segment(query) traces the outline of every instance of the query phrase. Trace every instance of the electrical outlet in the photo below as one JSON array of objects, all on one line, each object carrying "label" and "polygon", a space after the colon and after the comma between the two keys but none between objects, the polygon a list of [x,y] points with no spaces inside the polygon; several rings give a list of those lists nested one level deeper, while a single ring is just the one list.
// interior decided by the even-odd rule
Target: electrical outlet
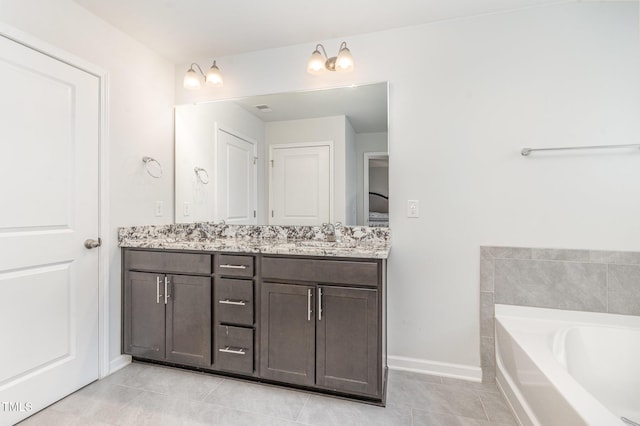
[{"label": "electrical outlet", "polygon": [[155,204],[155,215],[156,217],[160,217],[163,216],[163,201],[156,201]]},{"label": "electrical outlet", "polygon": [[419,216],[419,200],[408,200],[407,205],[407,217],[412,218],[418,218]]},{"label": "electrical outlet", "polygon": [[185,201],[183,205],[183,216],[191,216],[192,204],[193,203]]}]

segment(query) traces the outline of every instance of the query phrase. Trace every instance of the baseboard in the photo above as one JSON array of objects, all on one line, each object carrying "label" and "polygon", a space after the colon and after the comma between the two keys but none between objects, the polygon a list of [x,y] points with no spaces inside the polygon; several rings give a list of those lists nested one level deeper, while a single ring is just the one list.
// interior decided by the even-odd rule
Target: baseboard
[{"label": "baseboard", "polygon": [[127,355],[121,355],[111,360],[110,363],[109,374],[112,374],[126,366],[131,363],[131,356]]},{"label": "baseboard", "polygon": [[482,376],[481,368],[472,366],[439,362],[421,359],[398,356],[388,356],[388,367],[393,370],[409,371],[421,374],[427,374],[466,380],[477,382],[481,382]]}]

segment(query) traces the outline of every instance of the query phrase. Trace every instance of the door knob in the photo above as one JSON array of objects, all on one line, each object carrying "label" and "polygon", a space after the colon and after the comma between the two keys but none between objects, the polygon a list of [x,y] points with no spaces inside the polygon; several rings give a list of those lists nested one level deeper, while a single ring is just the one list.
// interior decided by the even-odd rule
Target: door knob
[{"label": "door knob", "polygon": [[85,248],[90,249],[96,248],[101,246],[101,240],[100,238],[96,239],[98,240],[90,239],[85,240],[84,244]]}]

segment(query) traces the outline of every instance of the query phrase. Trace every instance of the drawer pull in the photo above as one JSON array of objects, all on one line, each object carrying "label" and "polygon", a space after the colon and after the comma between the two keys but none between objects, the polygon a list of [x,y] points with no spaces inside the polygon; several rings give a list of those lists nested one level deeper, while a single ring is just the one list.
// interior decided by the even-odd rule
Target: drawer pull
[{"label": "drawer pull", "polygon": [[162,296],[162,294],[160,294],[160,278],[158,275],[156,278],[156,303],[158,304],[160,303],[160,299]]},{"label": "drawer pull", "polygon": [[219,349],[219,352],[235,354],[240,355],[245,355],[246,353],[246,349],[242,348],[234,348],[227,346],[227,347]]},{"label": "drawer pull", "polygon": [[227,299],[223,300],[220,300],[219,303],[222,304],[231,305],[244,306],[246,305],[246,301],[242,300],[234,300]]},{"label": "drawer pull", "polygon": [[168,278],[169,277],[165,276],[164,281],[164,290],[165,294],[164,296],[164,300],[165,306],[168,302],[168,300],[170,296],[169,291],[169,287],[168,287],[170,283],[169,284]]},{"label": "drawer pull", "polygon": [[243,270],[247,268],[247,266],[245,265],[236,265],[226,264],[222,264],[218,266],[221,268],[230,269],[241,269]]}]

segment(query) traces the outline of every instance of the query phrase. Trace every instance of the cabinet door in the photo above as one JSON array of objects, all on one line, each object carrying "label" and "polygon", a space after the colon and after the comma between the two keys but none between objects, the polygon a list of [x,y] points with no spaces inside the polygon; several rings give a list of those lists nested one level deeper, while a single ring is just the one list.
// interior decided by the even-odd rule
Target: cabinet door
[{"label": "cabinet door", "polygon": [[261,293],[261,318],[260,375],[265,378],[303,385],[313,385],[315,381],[315,339],[314,296],[315,288],[311,286],[268,283],[263,283]]},{"label": "cabinet door", "polygon": [[318,287],[318,301],[320,305],[317,311],[317,357],[316,384],[332,390],[374,395],[378,394],[378,364],[378,298],[376,290],[336,287]]},{"label": "cabinet door", "polygon": [[165,359],[165,319],[164,286],[164,274],[131,272],[127,271],[125,275],[124,290],[124,352],[131,355],[150,359],[161,360]]},{"label": "cabinet door", "polygon": [[182,364],[208,367],[211,363],[211,295],[212,279],[208,277],[203,277],[176,275],[168,275],[168,295],[166,309],[166,360]]}]

